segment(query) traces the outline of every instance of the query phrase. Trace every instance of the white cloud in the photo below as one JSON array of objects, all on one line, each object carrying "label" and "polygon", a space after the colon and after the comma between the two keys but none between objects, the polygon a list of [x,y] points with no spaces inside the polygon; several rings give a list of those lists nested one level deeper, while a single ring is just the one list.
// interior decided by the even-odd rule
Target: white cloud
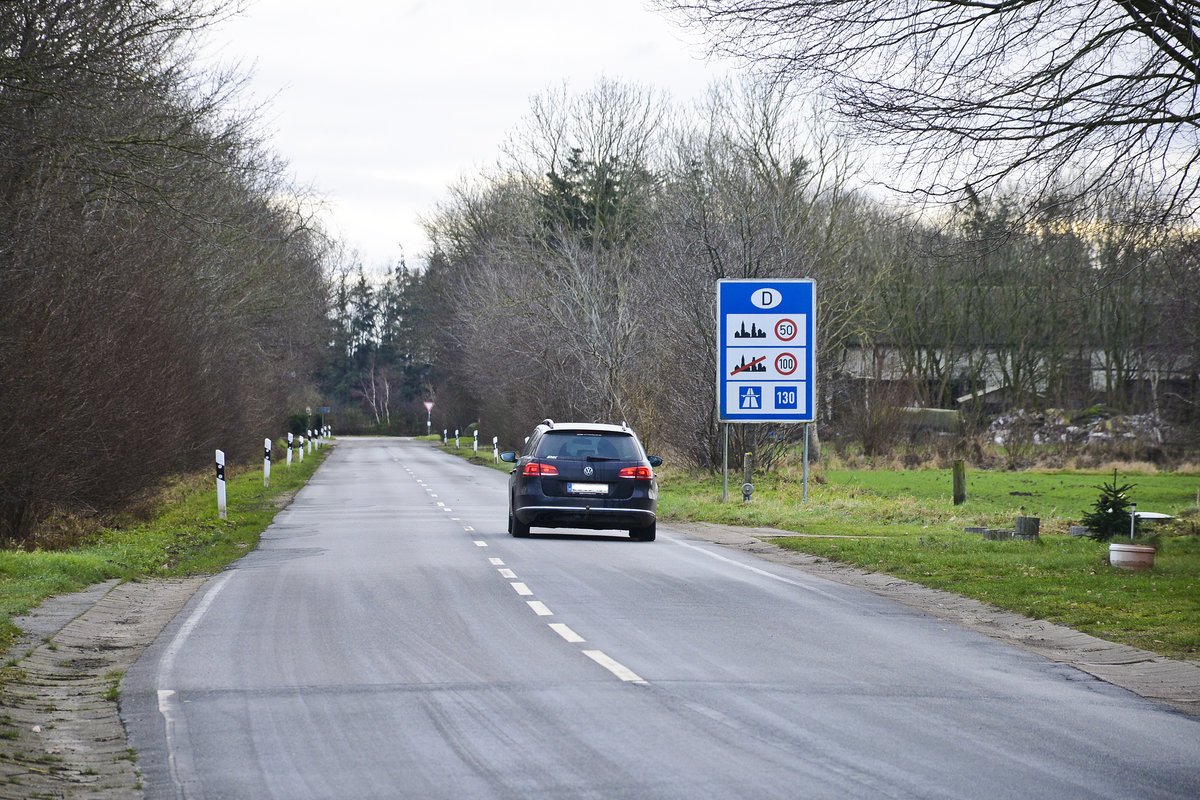
[{"label": "white cloud", "polygon": [[402,252],[413,263],[428,245],[417,218],[431,211],[452,181],[494,163],[505,136],[526,113],[531,96],[565,82],[582,91],[602,76],[656,86],[683,100],[698,96],[725,68],[701,62],[699,47],[688,44],[681,29],[639,0],[530,0],[512,3],[465,0],[426,2],[260,0],[247,11],[210,34],[214,52],[221,61],[254,65],[253,96],[270,102],[271,147],[290,161],[297,182],[310,185],[327,200],[328,225],[361,253],[368,267],[392,263]]}]

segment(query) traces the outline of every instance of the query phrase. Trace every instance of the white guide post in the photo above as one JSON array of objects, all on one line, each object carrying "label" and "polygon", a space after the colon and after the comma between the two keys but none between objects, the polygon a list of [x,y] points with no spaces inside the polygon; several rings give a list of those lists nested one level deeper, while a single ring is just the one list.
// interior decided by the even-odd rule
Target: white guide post
[{"label": "white guide post", "polygon": [[225,455],[223,451],[218,449],[216,453],[217,504],[218,506],[218,515],[220,519],[227,519],[226,489],[225,468]]},{"label": "white guide post", "polygon": [[270,438],[264,438],[264,487],[269,487],[270,479],[272,442]]}]

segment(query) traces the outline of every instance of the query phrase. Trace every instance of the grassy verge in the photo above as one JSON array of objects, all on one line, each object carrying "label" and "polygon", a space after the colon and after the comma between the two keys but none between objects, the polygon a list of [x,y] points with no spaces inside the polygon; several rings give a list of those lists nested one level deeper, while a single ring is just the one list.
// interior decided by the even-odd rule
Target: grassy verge
[{"label": "grassy verge", "polygon": [[272,471],[270,488],[264,487],[262,469],[227,470],[227,520],[217,519],[215,482],[210,474],[179,479],[164,488],[154,505],[155,509],[149,520],[117,525],[92,534],[84,544],[66,550],[0,551],[0,649],[7,649],[17,631],[10,618],[27,612],[52,595],[71,592],[108,579],[131,580],[212,573],[254,548],[262,531],[320,465],[329,449],[324,449],[289,468],[277,464]]},{"label": "grassy verge", "polygon": [[446,452],[476,464],[489,467],[506,473],[512,470],[512,464],[496,461],[491,444],[485,445],[481,443],[477,454],[474,449],[471,437],[467,436],[460,437],[460,446],[454,447],[453,436],[447,444],[442,445],[441,437],[436,435],[414,437],[418,440],[431,442],[437,444]]},{"label": "grassy verge", "polygon": [[[811,485],[808,502],[802,502],[802,485],[794,474],[758,476],[753,501],[742,504],[738,484],[731,480],[731,503],[720,503],[720,477],[663,472],[659,511],[662,518],[775,528],[798,535],[774,539],[775,544],[968,596],[1033,617],[1057,622],[1102,638],[1173,657],[1200,660],[1200,513],[1196,501],[1200,477],[1193,474],[1121,474],[1121,481],[1136,484],[1132,494],[1140,510],[1165,512],[1179,519],[1160,527],[1155,568],[1147,573],[1133,573],[1107,565],[1107,544],[1066,535],[1099,494],[1097,486],[1112,474],[1070,472],[975,472],[968,477],[968,502],[956,507],[951,502],[951,478],[949,470],[843,470],[820,473]],[[1014,515],[1040,516],[1042,535],[1038,542],[986,541],[979,535],[964,533],[964,526],[1011,527]]]}]

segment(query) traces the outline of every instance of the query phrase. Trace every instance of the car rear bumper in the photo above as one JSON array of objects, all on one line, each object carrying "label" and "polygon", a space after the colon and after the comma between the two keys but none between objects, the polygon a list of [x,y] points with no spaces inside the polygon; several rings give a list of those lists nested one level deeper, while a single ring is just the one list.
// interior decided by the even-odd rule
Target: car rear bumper
[{"label": "car rear bumper", "polygon": [[597,529],[627,529],[635,527],[644,527],[656,522],[656,512],[652,509],[620,508],[605,507],[600,504],[590,506],[558,505],[530,505],[520,507],[514,510],[514,515],[522,524],[543,527],[559,527]]}]

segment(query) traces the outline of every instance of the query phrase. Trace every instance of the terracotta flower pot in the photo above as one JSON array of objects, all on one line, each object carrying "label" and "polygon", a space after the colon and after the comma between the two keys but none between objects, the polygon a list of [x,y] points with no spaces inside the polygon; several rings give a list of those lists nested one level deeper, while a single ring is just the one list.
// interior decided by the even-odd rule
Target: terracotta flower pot
[{"label": "terracotta flower pot", "polygon": [[1112,566],[1132,570],[1143,570],[1153,568],[1156,549],[1150,546],[1124,543],[1109,543],[1109,561]]}]

